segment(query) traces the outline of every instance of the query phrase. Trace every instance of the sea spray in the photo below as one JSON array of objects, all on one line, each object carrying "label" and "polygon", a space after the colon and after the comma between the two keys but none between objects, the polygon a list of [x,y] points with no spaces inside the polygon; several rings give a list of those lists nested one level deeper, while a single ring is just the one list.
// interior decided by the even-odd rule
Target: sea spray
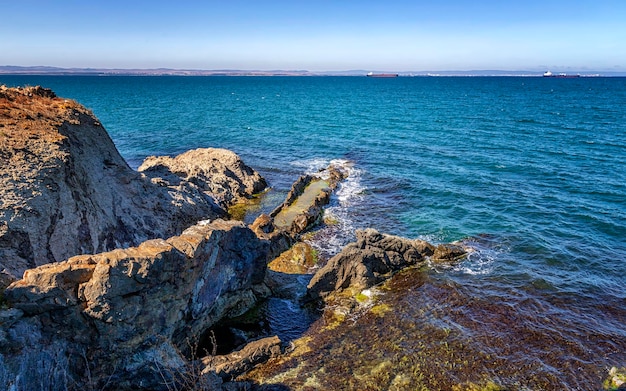
[{"label": "sea spray", "polygon": [[343,159],[326,159],[316,158],[305,161],[298,161],[293,164],[305,168],[305,173],[326,179],[330,173],[326,170],[330,165],[347,172],[347,178],[341,182],[332,196],[329,204],[325,210],[323,223],[306,238],[307,242],[317,250],[320,260],[324,261],[336,254],[348,243],[355,240],[355,230],[360,227],[353,212],[365,203],[364,189],[361,179],[363,170],[357,167],[354,162]]}]

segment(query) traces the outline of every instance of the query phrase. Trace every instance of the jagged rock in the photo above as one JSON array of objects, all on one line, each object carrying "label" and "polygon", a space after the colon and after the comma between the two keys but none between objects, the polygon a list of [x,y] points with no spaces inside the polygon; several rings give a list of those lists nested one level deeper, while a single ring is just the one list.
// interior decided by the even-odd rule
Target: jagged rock
[{"label": "jagged rock", "polygon": [[317,272],[309,283],[307,294],[310,299],[317,299],[322,298],[333,292],[352,287],[363,289],[373,286],[387,279],[394,273],[406,267],[424,263],[434,253],[435,247],[424,241],[407,239],[380,233],[373,229],[356,231],[357,241],[349,244],[338,254],[329,260],[326,265]]},{"label": "jagged rock", "polygon": [[[255,304],[261,294],[267,294],[267,289],[262,285],[265,275],[268,244],[258,239],[254,233],[241,222],[217,220],[211,223],[192,226],[176,237],[146,241],[137,247],[97,254],[75,256],[63,262],[38,267],[25,272],[24,278],[8,287],[4,295],[11,306],[24,313],[24,318],[38,319],[40,335],[55,340],[65,340],[77,350],[83,349],[104,373],[115,367],[115,383],[158,389],[160,377],[152,361],[158,356],[162,366],[179,365],[182,360],[179,353],[187,348],[187,338],[201,333],[223,318],[241,315]],[[19,341],[13,340],[13,348],[19,348]]]},{"label": "jagged rock", "polygon": [[270,244],[270,249],[268,255],[268,261],[275,258],[288,249],[295,243],[295,239],[285,232],[276,228],[271,217],[266,214],[262,214],[257,217],[250,227],[258,237],[269,242]]},{"label": "jagged rock", "polygon": [[164,182],[169,186],[177,186],[184,181],[195,184],[202,191],[212,195],[224,210],[242,198],[246,198],[267,188],[267,182],[258,173],[248,166],[233,152],[226,149],[206,148],[188,151],[174,158],[153,156],[146,158],[138,170],[160,183]]},{"label": "jagged rock", "polygon": [[275,208],[270,214],[271,217],[275,217],[282,209],[294,203],[298,197],[302,195],[305,189],[315,178],[311,175],[302,175],[292,184],[291,188],[282,204]]},{"label": "jagged rock", "polygon": [[269,214],[274,220],[274,225],[280,230],[288,234],[295,239],[300,234],[318,222],[322,214],[322,207],[329,202],[332,191],[327,181],[308,175],[299,178],[293,185],[284,202]]},{"label": "jagged rock", "polygon": [[202,220],[226,215],[225,207],[236,199],[259,191],[265,184],[264,180],[230,152],[212,149],[191,151],[176,158],[150,158],[143,166],[144,174],[133,171],[122,158],[105,130],[94,115],[78,103],[56,97],[52,91],[38,87],[21,89],[3,87],[0,91],[0,270],[6,268],[9,273],[19,276],[27,269],[50,262],[63,260],[78,254],[94,253],[136,245],[148,239],[169,237]]},{"label": "jagged rock", "polygon": [[[307,175],[301,176],[292,186],[284,202],[269,214],[275,221],[275,225],[281,230],[287,233],[293,238],[297,238],[300,234],[319,222],[323,212],[323,206],[329,203],[331,194],[337,187],[341,181],[347,177],[347,172],[336,165],[332,164],[325,169],[320,171],[317,176]],[[290,215],[285,218],[286,222],[281,221],[280,216],[284,214]]]},{"label": "jagged rock", "polygon": [[252,224],[252,228],[259,237],[270,241],[270,259],[277,257],[297,242],[301,234],[315,225],[321,220],[324,206],[329,203],[331,194],[337,187],[341,181],[347,177],[346,171],[335,165],[331,165],[316,176],[310,175],[304,175],[297,179],[292,186],[283,203],[273,210],[269,215],[265,214],[260,215]]},{"label": "jagged rock", "polygon": [[282,354],[281,341],[277,336],[273,336],[248,343],[241,349],[227,355],[215,356],[207,356],[202,358],[202,362],[205,367],[202,373],[209,373],[214,372],[225,380],[230,380],[251,369],[256,365]]}]

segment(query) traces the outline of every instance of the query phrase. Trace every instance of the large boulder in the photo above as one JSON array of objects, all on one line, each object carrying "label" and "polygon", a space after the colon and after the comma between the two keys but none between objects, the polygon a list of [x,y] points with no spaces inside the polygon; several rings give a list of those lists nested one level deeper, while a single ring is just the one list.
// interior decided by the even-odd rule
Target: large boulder
[{"label": "large boulder", "polygon": [[156,182],[172,187],[177,187],[186,182],[194,184],[202,191],[211,195],[224,210],[241,199],[262,191],[268,186],[263,177],[247,165],[233,152],[228,150],[215,148],[205,148],[188,151],[173,158],[169,157],[157,157],[153,156],[146,158],[138,170],[151,178]]},{"label": "large boulder", "polygon": [[186,228],[201,220],[225,216],[228,204],[259,191],[265,186],[265,181],[231,152],[210,149],[193,151],[176,158],[150,158],[143,166],[144,174],[131,169],[120,155],[104,128],[91,112],[75,102],[56,97],[52,91],[40,87],[22,88],[8,88],[1,86],[0,91],[0,269],[19,277],[27,269],[80,254],[91,254],[124,247],[135,246],[148,239],[165,238],[179,234]]},{"label": "large boulder", "polygon": [[[180,353],[189,349],[188,342],[224,318],[238,316],[254,306],[258,299],[270,293],[264,285],[268,244],[260,239],[241,222],[217,220],[211,223],[192,226],[180,235],[165,240],[159,239],[146,241],[137,247],[91,255],[75,256],[63,262],[46,265],[25,272],[24,278],[7,287],[5,298],[15,311],[21,311],[23,319],[1,325],[4,349],[16,351],[23,347],[20,329],[41,336],[41,341],[63,341],[69,350],[83,352],[93,366],[90,370],[92,376],[113,374],[109,381],[120,389],[129,388],[157,389],[163,385],[162,373],[176,373],[185,361]],[[81,373],[69,373],[80,378]]]},{"label": "large boulder", "polygon": [[344,247],[342,251],[327,262],[313,277],[308,286],[307,296],[311,299],[323,298],[333,292],[343,290],[347,288],[364,289],[371,287],[383,281],[401,269],[425,263],[435,250],[434,246],[422,240],[413,240],[390,235],[382,234],[372,228],[356,231],[357,241]]}]

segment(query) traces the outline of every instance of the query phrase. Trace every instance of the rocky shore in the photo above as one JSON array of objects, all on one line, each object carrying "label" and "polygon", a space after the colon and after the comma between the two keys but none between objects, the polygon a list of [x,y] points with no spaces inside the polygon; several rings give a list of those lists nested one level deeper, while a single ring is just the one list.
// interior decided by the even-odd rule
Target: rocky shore
[{"label": "rocky shore", "polygon": [[0,267],[19,277],[26,269],[85,253],[93,253],[137,245],[148,239],[169,237],[180,233],[186,228],[200,220],[226,216],[226,209],[239,199],[263,190],[266,184],[263,178],[246,165],[232,152],[218,149],[192,150],[177,157],[148,158],[137,173],[131,169],[118,152],[108,134],[94,115],[76,102],[56,97],[52,91],[38,87],[19,89],[10,89],[0,88]]},{"label": "rocky shore", "polygon": [[[464,248],[454,245],[439,245],[386,235],[370,229],[357,232],[357,240],[321,266],[307,260],[292,270],[269,270],[276,259],[292,259],[294,252],[312,252],[302,241],[302,235],[321,221],[324,206],[347,174],[339,167],[331,167],[318,175],[300,177],[283,203],[268,215],[261,215],[250,225],[228,219],[228,208],[266,189],[266,181],[232,152],[219,149],[198,149],[173,157],[148,157],[136,172],[130,169],[96,117],[78,103],[57,97],[52,91],[40,87],[20,88],[0,87],[0,288],[0,389],[37,389],[45,378],[47,389],[175,390],[190,389],[273,389],[255,382],[232,382],[261,362],[284,355],[287,343],[272,335],[242,332],[236,322],[261,322],[254,314],[257,305],[272,297],[287,298],[297,304],[332,302],[349,310],[363,292],[405,268],[426,266],[429,262],[453,262],[467,254]],[[215,330],[225,323],[242,335],[225,353],[217,350],[226,344]],[[298,276],[307,276],[308,286],[296,287]]]}]

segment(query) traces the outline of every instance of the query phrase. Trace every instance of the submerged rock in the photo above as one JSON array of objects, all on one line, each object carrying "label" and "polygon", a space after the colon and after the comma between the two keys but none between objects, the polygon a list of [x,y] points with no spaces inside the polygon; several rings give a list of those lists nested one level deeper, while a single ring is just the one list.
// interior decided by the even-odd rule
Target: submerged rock
[{"label": "submerged rock", "polygon": [[309,244],[305,242],[298,242],[289,249],[282,253],[268,264],[268,268],[274,271],[289,274],[307,274],[313,267],[317,266],[317,251]]},{"label": "submerged rock", "polygon": [[92,113],[76,102],[59,98],[50,90],[39,87],[25,88],[0,88],[0,270],[5,269],[11,274],[21,276],[26,269],[51,262],[61,261],[75,255],[100,252],[122,247],[135,246],[148,239],[165,238],[178,234],[198,221],[226,215],[225,208],[238,199],[257,192],[265,186],[265,181],[230,151],[211,149],[191,151],[176,158],[150,158],[142,165],[143,173],[134,172],[120,155],[106,131]]},{"label": "submerged rock", "polygon": [[453,244],[439,244],[435,249],[432,255],[432,260],[438,262],[453,262],[467,255],[467,250],[461,246]]}]

